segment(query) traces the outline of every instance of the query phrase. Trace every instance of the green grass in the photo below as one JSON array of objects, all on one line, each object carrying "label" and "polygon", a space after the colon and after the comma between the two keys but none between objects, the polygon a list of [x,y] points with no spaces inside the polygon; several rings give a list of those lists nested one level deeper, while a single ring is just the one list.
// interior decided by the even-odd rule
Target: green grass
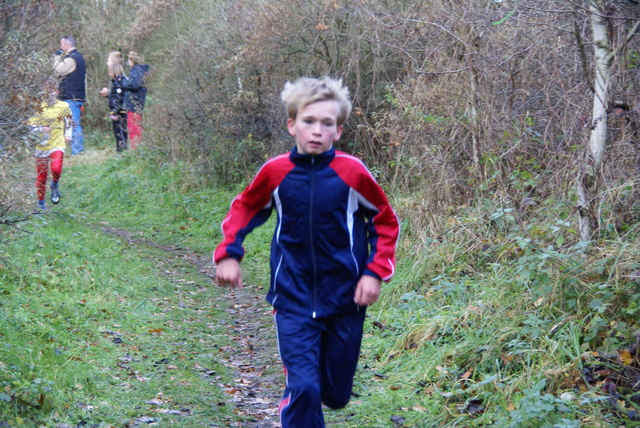
[{"label": "green grass", "polygon": [[[198,206],[198,221],[182,199],[163,207],[171,197],[160,190],[164,184],[158,182],[155,189],[140,188],[140,180],[132,179],[137,171],[131,160],[124,157],[96,163],[89,157],[66,167],[62,182],[63,202],[47,214],[19,224],[26,232],[4,228],[0,263],[0,420],[13,426],[46,426],[88,424],[92,426],[124,426],[137,421],[154,421],[156,425],[193,427],[214,426],[238,419],[221,384],[232,383],[230,369],[219,362],[215,355],[229,343],[227,304],[218,290],[192,266],[167,256],[164,251],[150,246],[130,245],[123,239],[100,230],[110,222],[115,226],[141,232],[139,236],[178,246],[190,245],[196,249],[213,248],[215,220],[207,215],[229,204],[226,193],[219,201],[211,193],[211,207]],[[187,240],[193,234],[188,223],[194,224],[199,239]]]},{"label": "green grass", "polygon": [[[0,419],[14,426],[52,426],[64,423],[74,426],[83,421],[100,426],[117,426],[143,418],[195,427],[229,419],[232,409],[223,404],[228,398],[218,384],[229,380],[229,371],[212,357],[218,348],[228,344],[225,305],[217,303],[216,294],[190,266],[179,266],[180,272],[187,272],[179,277],[161,273],[175,271],[177,262],[169,260],[159,249],[130,247],[116,238],[84,225],[66,214],[42,216],[27,226],[32,234],[22,235],[5,248],[3,254],[12,254],[7,266],[0,263],[0,338],[0,382],[3,394],[0,398]],[[206,372],[216,372],[220,377],[213,380]]]},{"label": "green grass", "polygon": [[[153,246],[133,245],[100,229],[109,227],[127,230],[137,239],[209,255],[220,238],[219,226],[229,204],[243,183],[232,189],[205,188],[188,165],[170,162],[145,149],[119,157],[103,142],[92,154],[65,167],[62,204],[53,213],[38,217],[22,226],[32,233],[6,232],[0,257],[0,420],[16,426],[53,426],[60,423],[77,424],[83,421],[100,426],[121,426],[150,417],[158,426],[188,426],[224,425],[239,420],[222,388],[232,374],[215,356],[229,339],[225,332],[230,321],[220,298],[223,291],[209,286],[198,273]],[[435,239],[417,230],[406,231],[399,247],[397,273],[392,282],[384,285],[381,300],[370,309],[352,403],[344,409],[324,412],[330,427],[525,427],[640,426],[633,412],[639,411],[632,387],[620,387],[621,395],[614,406],[603,388],[605,375],[588,385],[582,373],[600,363],[616,373],[637,368],[638,362],[603,357],[624,354],[635,341],[640,285],[616,270],[636,269],[638,246],[627,238],[606,242],[606,251],[589,251],[579,246],[558,251],[547,242],[558,242],[558,228],[540,221],[526,231],[502,222],[499,233],[483,227],[482,217],[492,213],[468,214],[470,235],[460,232]],[[264,288],[268,280],[268,261],[271,224],[256,230],[246,242],[247,255],[243,267],[246,281]]]}]

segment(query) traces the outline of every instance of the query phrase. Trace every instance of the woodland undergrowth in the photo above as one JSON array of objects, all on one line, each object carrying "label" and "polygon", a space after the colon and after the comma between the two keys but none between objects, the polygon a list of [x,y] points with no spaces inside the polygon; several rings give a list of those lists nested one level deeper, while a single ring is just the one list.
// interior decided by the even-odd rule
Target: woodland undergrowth
[{"label": "woodland undergrowth", "polygon": [[[402,194],[389,195],[403,222],[396,277],[384,287],[380,302],[370,308],[353,401],[344,413],[328,412],[327,422],[340,421],[337,426],[532,426],[636,426],[638,415],[638,315],[640,300],[637,230],[631,228],[623,237],[615,232],[592,245],[566,244],[575,233],[566,217],[569,209],[560,201],[549,201],[543,210],[521,213],[488,199],[473,207],[464,207],[448,216],[420,220],[405,214],[416,206],[415,200]],[[117,157],[103,135],[90,143],[102,147],[83,159],[73,160],[65,171],[64,202],[46,216],[38,215],[19,223],[20,229],[3,225],[0,268],[4,346],[0,349],[1,413],[12,424],[55,426],[84,411],[87,422],[120,425],[139,396],[121,402],[130,385],[110,383],[108,360],[119,359],[117,366],[125,370],[140,355],[155,369],[163,351],[137,344],[126,353],[115,354],[111,342],[127,335],[152,337],[170,330],[153,321],[157,310],[146,305],[166,300],[171,284],[149,273],[148,263],[163,264],[162,257],[128,253],[99,231],[101,226],[119,227],[161,244],[183,245],[203,254],[211,251],[219,236],[219,224],[233,195],[242,185],[227,190],[198,186],[197,167],[167,162],[160,149],[146,148]],[[268,280],[269,226],[264,226],[247,242],[246,281],[264,286]],[[185,387],[193,389],[201,417],[210,417],[214,391],[178,370]],[[186,337],[194,334],[206,343],[195,320],[175,318],[168,322]],[[185,339],[184,351],[199,357],[201,344]],[[425,221],[423,229],[411,228],[411,221]],[[130,367],[132,378],[144,374]]]},{"label": "woodland undergrowth", "polygon": [[[101,322],[104,316],[130,333],[144,335],[132,320],[147,319],[145,300],[128,281],[149,285],[149,266],[98,232],[101,221],[164,244],[178,242],[202,254],[212,251],[228,203],[264,160],[291,147],[279,96],[284,83],[303,75],[340,77],[350,89],[355,106],[337,148],[361,157],[389,195],[402,223],[396,277],[384,287],[381,301],[370,309],[354,400],[344,412],[328,413],[327,419],[341,426],[506,426],[521,427],[640,426],[640,324],[640,204],[637,88],[640,80],[638,2],[538,0],[501,1],[309,1],[292,8],[290,1],[50,0],[40,2],[17,0],[1,3],[0,56],[7,65],[0,79],[0,311],[3,342],[0,352],[0,410],[13,425],[65,423],[88,409],[77,403],[109,402],[98,410],[104,423],[119,424],[115,415],[134,405],[99,382],[109,382],[108,343],[114,328]],[[28,163],[34,146],[24,123],[42,97],[52,55],[58,47],[60,27],[75,35],[88,67],[88,93],[84,121],[92,155],[65,164],[65,201],[47,216],[31,214],[33,166]],[[109,50],[140,50],[152,66],[145,112],[145,137],[141,150],[116,158],[107,132],[110,128],[106,101],[97,93],[108,83],[105,62]],[[608,84],[607,135],[601,166],[588,171],[590,130],[604,118],[592,118],[595,64],[591,21],[596,6],[607,25],[613,56]],[[266,283],[269,233],[266,226],[253,234],[248,246],[253,262],[246,268],[248,282]],[[137,304],[141,312],[108,313],[115,304]],[[583,240],[577,216],[591,221],[591,238]],[[72,336],[79,329],[96,336],[81,344]],[[197,401],[204,415],[215,398]],[[587,189],[589,203],[577,206]]]}]

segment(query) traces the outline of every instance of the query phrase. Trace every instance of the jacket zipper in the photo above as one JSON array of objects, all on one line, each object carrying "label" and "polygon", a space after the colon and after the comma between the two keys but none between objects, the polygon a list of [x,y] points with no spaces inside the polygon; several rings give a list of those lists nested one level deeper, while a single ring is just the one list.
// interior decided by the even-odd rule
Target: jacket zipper
[{"label": "jacket zipper", "polygon": [[317,282],[317,267],[314,246],[313,233],[314,227],[313,216],[314,212],[313,208],[314,202],[315,180],[315,156],[311,156],[311,166],[310,181],[311,181],[309,213],[309,228],[310,250],[313,273],[313,305],[312,318],[316,319]]}]

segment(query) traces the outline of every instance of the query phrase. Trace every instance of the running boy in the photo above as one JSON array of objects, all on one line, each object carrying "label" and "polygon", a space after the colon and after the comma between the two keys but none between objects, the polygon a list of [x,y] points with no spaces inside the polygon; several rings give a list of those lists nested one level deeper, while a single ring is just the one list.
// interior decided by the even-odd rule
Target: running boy
[{"label": "running boy", "polygon": [[333,409],[344,407],[349,401],[360,350],[366,307],[378,299],[382,281],[389,281],[394,272],[395,247],[399,232],[398,220],[383,191],[359,158],[334,150],[333,143],[339,139],[351,109],[348,90],[341,81],[326,77],[321,79],[301,78],[286,84],[281,96],[288,115],[287,126],[296,143],[292,151],[268,160],[244,191],[234,199],[222,224],[223,240],[213,253],[217,267],[216,277],[220,285],[242,287],[240,264],[244,254],[242,243],[247,234],[266,221],[273,208],[278,214],[271,250],[271,284],[266,298],[273,306],[279,348],[285,371],[286,387],[279,409],[282,428],[304,428],[325,427],[321,403]]},{"label": "running boy", "polygon": [[38,134],[39,142],[35,149],[37,209],[46,210],[45,197],[48,172],[50,167],[52,176],[51,189],[51,201],[55,204],[60,202],[59,182],[62,172],[66,142],[72,141],[71,130],[72,113],[67,102],[62,101],[58,99],[59,91],[55,83],[50,82],[46,84],[47,98],[39,107],[39,113],[29,119],[28,123],[34,132]]}]

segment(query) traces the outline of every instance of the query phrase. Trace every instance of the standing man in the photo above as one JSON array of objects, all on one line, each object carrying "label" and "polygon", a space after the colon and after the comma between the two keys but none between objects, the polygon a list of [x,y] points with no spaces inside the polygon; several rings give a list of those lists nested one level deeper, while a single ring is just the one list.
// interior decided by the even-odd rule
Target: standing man
[{"label": "standing man", "polygon": [[72,128],[72,150],[71,155],[78,155],[84,151],[84,137],[81,123],[82,107],[86,99],[86,66],[84,58],[76,48],[76,42],[73,36],[64,36],[60,41],[61,51],[58,51],[54,60],[54,72],[60,79],[59,88],[60,92],[59,99],[68,103],[73,118]]}]

